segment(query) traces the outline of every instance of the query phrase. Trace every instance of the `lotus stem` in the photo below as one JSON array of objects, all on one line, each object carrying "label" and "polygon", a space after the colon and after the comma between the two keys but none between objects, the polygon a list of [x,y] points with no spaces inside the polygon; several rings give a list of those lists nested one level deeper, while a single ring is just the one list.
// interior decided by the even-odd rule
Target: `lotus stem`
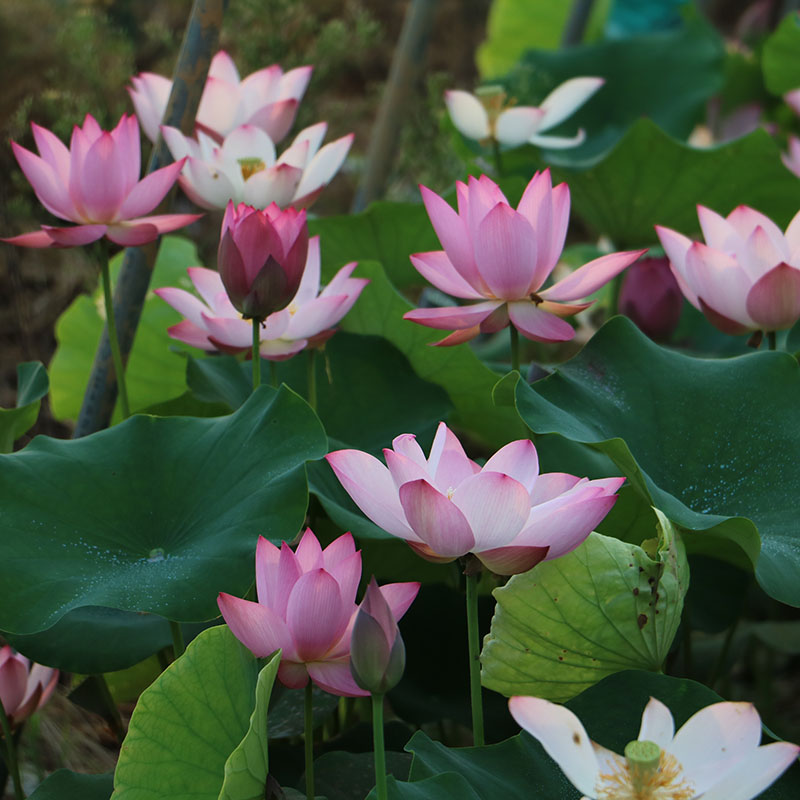
[{"label": "lotus stem", "polygon": [[768,349],[772,350],[776,350],[776,331],[768,331],[767,334],[768,345]]},{"label": "lotus stem", "polygon": [[387,788],[384,736],[383,705],[384,699],[383,694],[372,694],[372,703],[373,737],[374,761],[377,796],[377,800],[388,800]]},{"label": "lotus stem", "polygon": [[305,688],[304,717],[305,766],[305,772],[306,794],[307,800],[315,800],[314,781],[313,744],[313,684],[310,679]]},{"label": "lotus stem", "polygon": [[169,623],[173,642],[173,654],[174,660],[178,658],[185,652],[185,644],[182,630],[179,623],[170,619]]},{"label": "lotus stem", "polygon": [[519,333],[514,324],[510,322],[509,326],[510,334],[511,364],[511,369],[520,372],[520,356]]},{"label": "lotus stem", "polygon": [[312,347],[307,349],[307,381],[308,403],[315,412],[317,408],[317,388],[315,362],[316,349]]},{"label": "lotus stem", "polygon": [[254,318],[252,320],[252,374],[253,392],[257,389],[261,382],[261,369],[260,346],[260,330],[261,320]]},{"label": "lotus stem", "polygon": [[6,745],[6,765],[12,778],[16,800],[23,800],[26,796],[23,790],[19,769],[19,764],[16,755],[16,749],[14,740],[12,735],[10,722],[3,706],[2,700],[0,700],[0,725]]},{"label": "lotus stem", "polygon": [[479,636],[478,621],[478,608],[477,585],[479,577],[478,573],[466,574],[466,593],[469,667],[471,707],[472,713],[473,740],[474,746],[482,746],[485,742],[481,689]]},{"label": "lotus stem", "polygon": [[114,367],[119,397],[123,419],[127,419],[130,415],[130,410],[125,379],[124,366],[120,349],[112,297],[108,248],[103,239],[102,247],[101,266],[107,329]]}]

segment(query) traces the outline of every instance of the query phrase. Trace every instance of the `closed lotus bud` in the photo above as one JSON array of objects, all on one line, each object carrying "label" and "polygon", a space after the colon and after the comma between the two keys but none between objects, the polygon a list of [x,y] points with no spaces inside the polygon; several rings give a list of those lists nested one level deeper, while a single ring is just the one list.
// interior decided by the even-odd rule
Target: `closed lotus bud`
[{"label": "closed lotus bud", "polygon": [[0,648],[0,701],[13,728],[45,704],[52,694],[58,681],[59,671],[29,661],[26,657],[14,652],[9,645]]},{"label": "closed lotus bud", "polygon": [[350,667],[353,678],[359,687],[376,695],[382,695],[397,684],[403,675],[405,664],[405,647],[392,611],[373,575],[356,615],[351,638],[351,654]]},{"label": "closed lotus bud", "polygon": [[244,204],[236,206],[229,202],[224,215],[218,252],[218,269],[225,289],[233,305],[244,317],[262,320],[272,313],[285,308],[296,294],[301,281],[306,262],[309,238],[305,211],[292,208],[281,210],[274,202],[263,211]]},{"label": "closed lotus bud", "polygon": [[683,296],[666,258],[645,258],[630,266],[625,276],[620,293],[619,302],[619,311],[631,318],[641,330],[653,340],[664,341],[673,333],[678,324],[683,304]]}]

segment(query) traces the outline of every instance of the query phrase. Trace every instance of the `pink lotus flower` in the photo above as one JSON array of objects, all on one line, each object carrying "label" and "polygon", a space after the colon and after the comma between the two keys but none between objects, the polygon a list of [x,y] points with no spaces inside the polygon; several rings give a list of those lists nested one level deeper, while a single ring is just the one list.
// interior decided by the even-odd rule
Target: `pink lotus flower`
[{"label": "pink lotus flower", "polygon": [[526,571],[542,560],[555,558],[577,548],[616,502],[615,493],[625,478],[590,480],[562,473],[539,473],[537,452],[531,440],[517,440],[503,447],[481,467],[467,457],[457,437],[441,422],[427,460],[412,433],[398,436],[384,453],[387,467],[371,455],[357,450],[340,450],[325,456],[340,482],[364,514],[382,529],[407,541],[418,554],[431,561],[448,562],[472,552],[489,570],[504,576]]},{"label": "pink lotus flower", "polygon": [[308,249],[308,233],[305,210],[297,211],[292,208],[282,210],[274,203],[262,211],[240,203],[237,207],[229,201],[224,215],[218,252],[218,269],[226,291],[234,307],[247,318],[263,320],[273,312],[286,307],[298,291],[306,262]]},{"label": "pink lotus flower", "polygon": [[[256,581],[258,602],[251,602],[221,592],[218,599],[220,611],[235,636],[258,657],[266,657],[278,649],[283,650],[277,678],[288,688],[303,688],[310,679],[323,690],[340,696],[365,696],[370,693],[356,686],[350,672],[350,640],[357,609],[355,598],[361,575],[361,553],[356,552],[352,536],[348,533],[341,536],[323,550],[311,530],[307,529],[295,553],[284,541],[279,549],[261,536],[258,542],[256,556]],[[419,589],[420,583],[394,583],[379,588],[395,619],[401,618],[415,598]]]},{"label": "pink lotus flower", "polygon": [[664,341],[673,333],[678,324],[683,306],[683,296],[670,268],[668,258],[645,258],[630,267],[626,274],[621,287],[619,298],[619,312],[630,317],[645,334],[656,341]]},{"label": "pink lotus flower", "polygon": [[596,77],[577,77],[568,80],[556,88],[544,99],[539,107],[517,106],[506,102],[506,92],[499,86],[483,86],[473,94],[460,90],[445,91],[445,101],[454,126],[467,138],[479,140],[494,140],[503,145],[514,147],[528,142],[535,145],[555,149],[575,147],[585,139],[585,132],[581,129],[576,136],[570,138],[539,135],[555,127],[570,116],[606,83],[604,79]]},{"label": "pink lotus flower", "polygon": [[323,122],[302,130],[277,160],[275,146],[267,133],[253,125],[241,125],[227,135],[221,145],[200,131],[196,140],[185,136],[175,128],[163,126],[163,136],[174,158],[186,160],[179,182],[187,196],[196,204],[207,209],[224,208],[229,200],[263,208],[273,202],[282,208],[292,205],[296,207],[310,206],[341,167],[352,143],[354,135],[350,134],[319,148],[328,126]]},{"label": "pink lotus flower", "polygon": [[552,188],[549,170],[534,174],[515,211],[509,204],[499,187],[485,175],[477,179],[470,177],[468,186],[457,181],[458,213],[439,196],[425,187],[420,186],[427,213],[445,250],[411,255],[411,262],[424,277],[442,291],[460,298],[483,301],[473,305],[411,310],[403,318],[434,328],[456,331],[436,344],[453,345],[467,341],[482,333],[493,333],[507,326],[510,320],[525,337],[544,342],[566,341],[574,337],[574,328],[561,318],[577,313],[592,304],[575,302],[597,290],[638,258],[645,250],[609,254],[588,263],[546,289],[541,288],[558,262],[564,243],[569,215],[569,189],[564,183]]},{"label": "pink lotus flower", "polygon": [[394,687],[402,678],[406,659],[404,643],[391,608],[373,575],[356,614],[351,637],[351,674],[359,687],[373,694],[382,695]]},{"label": "pink lotus flower", "polygon": [[[239,125],[250,124],[263,129],[275,143],[284,138],[293,124],[299,104],[310,80],[312,67],[303,66],[284,73],[279,65],[273,65],[253,73],[241,80],[234,62],[225,51],[219,51],[211,61],[208,76],[199,105],[196,122],[196,128],[220,142]],[[150,140],[156,142],[173,83],[167,77],[145,72],[131,79],[133,87],[128,90],[143,129]]]},{"label": "pink lotus flower", "polygon": [[171,164],[140,179],[140,135],[135,117],[124,115],[114,130],[105,133],[88,113],[81,128],[75,126],[69,150],[53,133],[32,123],[33,133],[40,157],[12,141],[15,156],[41,203],[56,217],[78,223],[76,227],[60,228],[43,225],[40,231],[5,239],[9,243],[30,247],[67,247],[84,245],[106,236],[112,241],[123,246],[136,246],[152,241],[162,234],[178,229],[198,219],[200,215],[176,214],[145,216],[159,204],[174,183],[183,165],[182,161]]},{"label": "pink lotus flower", "polygon": [[46,703],[56,687],[59,675],[59,671],[37,664],[32,664],[26,657],[14,652],[9,645],[0,648],[0,700],[12,727],[23,721]]},{"label": "pink lotus flower", "polygon": [[670,261],[673,272],[684,295],[694,306],[703,312],[712,324],[725,333],[733,335],[760,330],[771,332],[791,327],[800,317],[800,214],[796,215],[784,234],[771,220],[759,212],[746,206],[739,206],[725,218],[705,207],[697,206],[698,216],[706,243],[692,241],[679,233],[657,225],[656,231]]},{"label": "pink lotus flower", "polygon": [[751,800],[765,790],[797,759],[800,747],[784,741],[760,746],[761,724],[757,710],[748,702],[721,702],[705,707],[696,713],[675,733],[674,721],[668,707],[652,697],[644,710],[637,740],[628,744],[623,757],[591,741],[579,719],[568,709],[539,698],[515,696],[509,700],[509,709],[516,722],[538,740],[577,790],[584,794],[583,800],[620,800],[626,798],[650,800]]},{"label": "pink lotus flower", "polygon": [[[321,344],[333,335],[335,326],[352,306],[369,280],[349,277],[357,265],[353,262],[342,267],[320,294],[320,259],[319,236],[309,239],[307,260],[299,288],[287,307],[268,316],[260,328],[260,355],[271,360],[283,360],[306,348]],[[250,352],[252,345],[252,323],[244,319],[228,298],[219,273],[202,267],[188,268],[188,274],[202,300],[180,288],[158,288],[154,292],[187,318],[167,331],[173,338],[204,350],[219,350],[231,353]]]}]

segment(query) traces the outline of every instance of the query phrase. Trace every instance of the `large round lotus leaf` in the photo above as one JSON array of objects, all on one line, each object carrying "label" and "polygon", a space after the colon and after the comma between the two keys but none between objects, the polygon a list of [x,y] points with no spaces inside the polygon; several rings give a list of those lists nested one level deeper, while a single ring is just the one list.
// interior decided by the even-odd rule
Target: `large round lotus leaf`
[{"label": "large round lotus leaf", "polygon": [[580,354],[551,376],[530,386],[520,381],[515,389],[518,412],[535,432],[557,433],[576,441],[589,444],[610,456],[640,494],[688,532],[684,538],[688,551],[757,562],[756,577],[767,594],[790,605],[800,606],[800,535],[797,528],[797,497],[800,492],[800,427],[796,424],[800,411],[800,371],[796,360],[784,352],[760,352],[725,360],[696,359],[658,347],[625,318],[613,318],[592,339]]},{"label": "large round lotus leaf", "polygon": [[505,586],[494,591],[497,607],[481,657],[483,685],[507,696],[523,694],[564,702],[609,674],[627,669],[648,669],[660,672],[680,622],[683,603],[689,580],[688,567],[681,542],[668,519],[658,515],[658,539],[644,543],[647,549],[594,533],[576,550],[559,558],[543,562],[529,572],[513,576]]},{"label": "large round lotus leaf", "polygon": [[784,19],[778,28],[767,40],[764,46],[762,60],[762,65],[766,87],[775,94],[782,95],[800,87],[800,20],[796,13],[789,13]]},{"label": "large round lotus leaf", "polygon": [[[418,731],[406,746],[414,755],[410,776],[411,781],[420,781],[438,773],[455,772],[465,777],[481,800],[496,800],[500,798],[539,798],[543,800],[578,800],[581,795],[564,777],[559,768],[533,737],[523,733],[499,744],[476,748],[448,748]],[[618,753],[637,735],[643,710],[651,696],[661,700],[672,712],[676,726],[680,726],[699,709],[722,699],[707,687],[689,680],[641,671],[625,671],[609,676],[566,704],[580,719],[592,740]],[[797,764],[759,797],[763,800],[795,800],[800,794],[800,768]]]},{"label": "large round lotus leaf", "polygon": [[67,441],[38,437],[24,451],[0,457],[0,582],[5,593],[0,609],[0,629],[25,634],[49,628],[70,610],[84,606],[100,606],[153,613],[179,621],[210,619],[217,615],[216,597],[219,590],[242,594],[253,580],[253,556],[258,534],[278,539],[294,536],[302,526],[307,500],[304,460],[321,457],[326,451],[326,438],[318,420],[306,403],[290,390],[262,387],[239,411],[227,417],[208,419],[136,416],[115,427],[80,439]]},{"label": "large round lotus leaf", "polygon": [[65,769],[60,769],[52,774],[29,796],[29,800],[109,800],[113,787],[113,774],[90,775],[78,773]]},{"label": "large round lotus leaf", "polygon": [[[263,712],[258,720],[253,716],[254,705],[265,711],[278,662],[277,654],[262,670],[266,677],[260,679],[257,660],[233,635],[226,626],[217,626],[201,633],[189,646],[183,656],[169,666],[140,697],[133,715],[115,772],[113,800],[230,800],[241,797],[239,789],[266,770],[262,747],[266,737],[267,716]],[[264,782],[260,793],[246,795],[250,797],[263,796]],[[223,794],[223,781],[228,787]]]},{"label": "large round lotus leaf", "polygon": [[[608,234],[619,249],[653,245],[657,241],[653,226],[659,224],[689,235],[699,231],[695,205],[700,203],[726,215],[739,203],[755,207],[782,226],[787,225],[800,206],[800,182],[781,162],[779,145],[762,129],[741,138],[710,149],[693,148],[672,138],[647,118],[634,123],[611,151],[590,162],[577,164],[560,155],[550,157],[554,180],[566,181],[570,188],[573,212],[598,232]],[[524,167],[530,173],[530,160]]]}]

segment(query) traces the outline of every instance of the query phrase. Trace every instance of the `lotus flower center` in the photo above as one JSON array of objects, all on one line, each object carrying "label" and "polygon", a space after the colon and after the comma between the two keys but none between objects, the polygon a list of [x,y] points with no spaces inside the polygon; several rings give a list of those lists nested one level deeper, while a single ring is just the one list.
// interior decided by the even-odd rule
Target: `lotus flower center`
[{"label": "lotus flower center", "polygon": [[296,303],[293,302],[289,304],[288,309],[290,316],[294,316],[297,312],[298,311],[298,307]]},{"label": "lotus flower center", "polygon": [[659,748],[655,743],[647,741],[632,741],[625,747],[625,758],[614,754],[614,761],[610,772],[600,774],[596,786],[596,800],[692,800],[695,796],[694,786],[684,776],[682,767],[675,757]]},{"label": "lotus flower center", "polygon": [[243,179],[246,180],[256,173],[266,169],[266,165],[263,160],[257,157],[251,157],[249,158],[242,158],[238,159],[242,174]]},{"label": "lotus flower center", "polygon": [[446,495],[449,500],[452,500],[452,497],[455,491],[454,487],[450,486],[446,491]]}]

